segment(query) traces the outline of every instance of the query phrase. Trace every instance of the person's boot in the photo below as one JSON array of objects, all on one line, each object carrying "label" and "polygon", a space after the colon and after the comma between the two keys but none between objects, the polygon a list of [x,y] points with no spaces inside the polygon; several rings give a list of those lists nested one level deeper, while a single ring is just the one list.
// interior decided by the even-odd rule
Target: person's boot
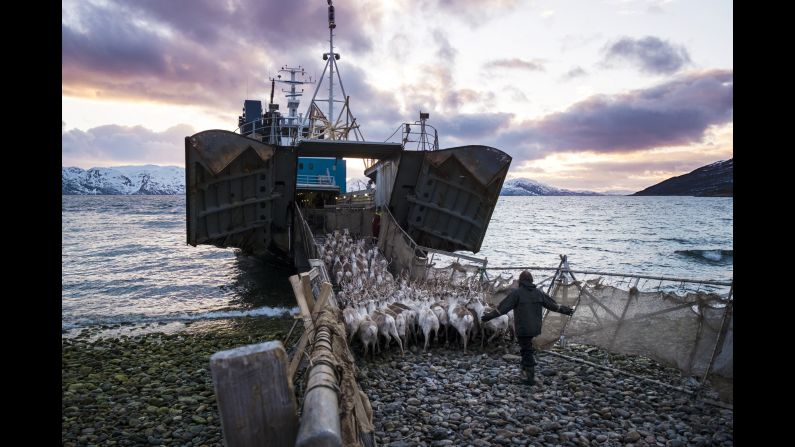
[{"label": "person's boot", "polygon": [[526,366],[524,367],[523,368],[523,375],[524,383],[527,385],[531,385],[529,386],[535,385],[534,374],[534,367],[532,366]]}]

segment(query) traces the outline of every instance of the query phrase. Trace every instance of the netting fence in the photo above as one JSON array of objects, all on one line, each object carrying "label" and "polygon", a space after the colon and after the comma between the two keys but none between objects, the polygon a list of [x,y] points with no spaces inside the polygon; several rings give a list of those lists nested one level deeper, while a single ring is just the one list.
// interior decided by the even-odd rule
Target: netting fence
[{"label": "netting fence", "polygon": [[722,397],[732,400],[733,363],[733,281],[679,278],[570,269],[567,257],[562,255],[558,266],[499,267],[489,266],[487,260],[456,253],[448,253],[417,246],[388,213],[383,221],[379,246],[391,264],[393,274],[402,274],[415,281],[433,281],[454,288],[483,291],[492,304],[498,304],[518,283],[518,274],[523,270],[530,270],[537,279],[536,283],[559,304],[577,308],[572,317],[554,312],[545,312],[542,333],[533,340],[538,349],[545,350],[557,343],[564,347],[569,342],[600,347],[610,353],[644,356],[665,365],[677,368],[683,375],[698,378],[702,384],[708,381],[720,388]]}]

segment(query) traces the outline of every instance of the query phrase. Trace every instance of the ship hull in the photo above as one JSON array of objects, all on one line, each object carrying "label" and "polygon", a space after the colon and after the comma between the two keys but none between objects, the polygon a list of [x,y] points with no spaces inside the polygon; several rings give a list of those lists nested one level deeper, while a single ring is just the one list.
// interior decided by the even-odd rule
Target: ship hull
[{"label": "ship hull", "polygon": [[[479,251],[511,160],[510,156],[497,149],[485,146],[466,146],[435,151],[405,151],[399,144],[311,140],[292,146],[269,145],[229,131],[209,130],[185,138],[187,214],[187,243],[191,245],[208,245],[239,248],[248,254],[288,258],[305,257],[306,253],[296,253],[296,225],[300,225],[295,216],[297,162],[298,156],[367,157],[379,159],[375,167],[367,171],[376,178],[377,196],[388,197],[386,204],[398,223],[420,246],[447,251]],[[378,178],[374,173],[387,171],[378,167],[393,166],[392,175]]]}]

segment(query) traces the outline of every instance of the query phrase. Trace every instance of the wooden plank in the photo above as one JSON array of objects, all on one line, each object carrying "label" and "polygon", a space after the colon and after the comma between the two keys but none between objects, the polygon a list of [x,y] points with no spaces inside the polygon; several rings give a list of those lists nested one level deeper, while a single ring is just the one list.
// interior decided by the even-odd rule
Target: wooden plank
[{"label": "wooden plank", "polygon": [[281,341],[272,341],[214,353],[210,359],[210,364],[225,444],[230,447],[279,446],[294,447],[298,426],[298,420],[294,392],[287,375],[287,357]]},{"label": "wooden plank", "polygon": [[300,310],[301,314],[305,319],[311,317],[311,312],[309,306],[307,302],[304,294],[304,290],[298,275],[293,275],[289,277],[289,279],[298,305]]},{"label": "wooden plank", "polygon": [[298,345],[289,364],[287,373],[288,379],[292,382],[299,367],[304,357],[304,351],[306,348],[308,341],[308,337],[309,331],[305,331],[302,335],[298,343]]},{"label": "wooden plank", "polygon": [[320,295],[315,307],[315,311],[313,314],[313,322],[316,315],[327,305],[330,300],[332,292],[332,285],[327,282],[323,282],[321,285]]},{"label": "wooden plank", "polygon": [[311,285],[311,279],[309,273],[300,273],[299,275],[301,283],[303,290],[304,297],[307,303],[310,314],[314,311],[314,305],[315,303],[314,296]]},{"label": "wooden plank", "polygon": [[620,317],[613,312],[605,305],[584,287],[578,283],[574,283],[578,288],[595,303],[601,307],[610,315],[616,320],[620,320]]},{"label": "wooden plank", "polygon": [[308,336],[312,331],[313,326],[308,305],[304,296],[304,290],[298,275],[291,275],[289,279],[303,319],[304,328],[304,332],[298,342],[296,350],[293,354],[288,369],[288,379],[292,381],[304,357],[303,353],[308,343]]}]

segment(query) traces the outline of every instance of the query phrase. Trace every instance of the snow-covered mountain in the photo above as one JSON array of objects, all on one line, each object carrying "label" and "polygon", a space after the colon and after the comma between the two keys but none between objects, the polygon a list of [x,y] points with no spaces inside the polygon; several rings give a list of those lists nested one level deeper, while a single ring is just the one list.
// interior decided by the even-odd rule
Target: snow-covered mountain
[{"label": "snow-covered mountain", "polygon": [[733,197],[733,159],[718,161],[696,169],[689,173],[671,178],[637,192],[632,195],[645,196],[704,196]]},{"label": "snow-covered mountain", "polygon": [[93,168],[86,170],[75,167],[62,167],[62,195],[91,195],[95,194],[114,195],[162,195],[185,194],[185,171],[183,167],[171,166],[141,165],[143,166],[125,166],[102,168]]},{"label": "snow-covered mountain", "polygon": [[599,193],[588,191],[573,191],[565,189],[561,189],[526,178],[515,178],[504,181],[500,195],[507,196],[593,196],[604,195]]},{"label": "snow-covered mountain", "polygon": [[[573,191],[565,189],[560,189],[525,178],[517,178],[506,180],[503,185],[500,195],[509,196],[557,196],[580,195],[604,195],[599,193],[587,191]],[[365,189],[369,178],[365,176],[349,178],[346,183],[347,188],[346,192],[357,191]]]},{"label": "snow-covered mountain", "polygon": [[[95,194],[118,195],[160,195],[185,194],[185,171],[183,167],[169,166],[145,165],[141,166],[122,166],[116,167],[83,169],[74,167],[62,167],[62,195],[88,195]],[[516,178],[504,181],[501,195],[520,196],[602,195],[594,192],[560,189],[525,178]],[[363,176],[350,178],[346,182],[346,192],[366,189],[369,178]]]},{"label": "snow-covered mountain", "polygon": [[367,189],[367,185],[370,180],[367,176],[361,176],[357,177],[350,178],[346,180],[346,192],[358,191]]}]

